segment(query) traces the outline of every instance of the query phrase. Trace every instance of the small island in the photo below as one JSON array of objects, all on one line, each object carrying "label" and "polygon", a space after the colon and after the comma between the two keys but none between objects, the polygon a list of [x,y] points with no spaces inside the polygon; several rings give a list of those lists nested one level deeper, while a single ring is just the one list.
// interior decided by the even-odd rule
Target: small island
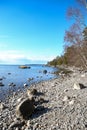
[{"label": "small island", "polygon": [[19,68],[24,69],[30,69],[32,67],[24,65],[20,65]]}]

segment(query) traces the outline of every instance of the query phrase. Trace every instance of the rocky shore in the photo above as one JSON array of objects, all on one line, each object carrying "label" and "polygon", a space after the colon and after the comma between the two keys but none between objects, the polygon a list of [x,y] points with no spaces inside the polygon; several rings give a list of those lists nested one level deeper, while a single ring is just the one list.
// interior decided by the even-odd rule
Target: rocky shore
[{"label": "rocky shore", "polygon": [[32,85],[29,89],[32,89],[37,91],[37,93],[36,94],[32,94],[34,99],[35,100],[31,102],[34,102],[34,111],[32,111],[32,114],[26,119],[22,119],[17,116],[17,106],[26,99],[31,98],[26,87],[24,91],[19,91],[15,93],[10,97],[10,95],[3,103],[1,100],[0,105],[0,130],[87,130],[87,73],[86,71],[74,70],[72,71],[74,72],[68,75],[62,75],[58,78],[52,80],[46,81],[36,84]]}]

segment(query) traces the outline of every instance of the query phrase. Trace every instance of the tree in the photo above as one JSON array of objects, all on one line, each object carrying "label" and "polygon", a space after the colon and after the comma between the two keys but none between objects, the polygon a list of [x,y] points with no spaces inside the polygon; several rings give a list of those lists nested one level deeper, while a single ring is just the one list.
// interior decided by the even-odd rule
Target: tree
[{"label": "tree", "polygon": [[[87,67],[87,52],[85,50],[85,46],[87,49],[87,38],[86,40],[87,36],[87,30],[85,22],[85,16],[83,12],[83,10],[81,10],[81,8],[69,7],[67,11],[67,17],[70,21],[72,18],[73,22],[73,23],[69,29],[65,31],[65,34],[64,41],[69,44],[66,44],[66,46],[72,46],[72,45],[76,46],[76,49],[78,53],[80,58],[81,58],[81,62],[82,61],[84,66],[85,66],[86,69]],[[84,10],[86,11],[87,4],[86,0],[76,0],[81,6],[82,7],[82,4],[84,8],[85,6]]]}]

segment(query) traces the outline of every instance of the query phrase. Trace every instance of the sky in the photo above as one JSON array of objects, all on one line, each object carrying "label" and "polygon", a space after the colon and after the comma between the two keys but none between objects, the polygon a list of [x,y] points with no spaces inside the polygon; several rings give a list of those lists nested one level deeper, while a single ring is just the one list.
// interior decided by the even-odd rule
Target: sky
[{"label": "sky", "polygon": [[67,21],[66,16],[66,11],[69,6],[75,5],[75,4],[74,0],[0,0],[0,64],[21,64],[46,63],[51,60],[55,58],[57,56],[62,54],[63,53],[64,39],[65,30],[69,27],[69,21]]}]

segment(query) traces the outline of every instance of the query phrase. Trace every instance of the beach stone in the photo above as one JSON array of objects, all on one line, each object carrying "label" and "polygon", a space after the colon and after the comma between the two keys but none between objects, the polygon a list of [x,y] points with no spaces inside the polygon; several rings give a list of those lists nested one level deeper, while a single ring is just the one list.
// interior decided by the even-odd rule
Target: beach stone
[{"label": "beach stone", "polygon": [[7,85],[13,87],[16,86],[13,82],[11,83],[10,83]]},{"label": "beach stone", "polygon": [[66,101],[70,99],[70,97],[68,96],[64,96],[63,101]]},{"label": "beach stone", "polygon": [[0,81],[0,86],[4,86],[5,85],[1,82]]},{"label": "beach stone", "polygon": [[33,126],[33,130],[36,130],[38,128],[39,124],[37,123],[36,122]]},{"label": "beach stone", "polygon": [[35,79],[33,77],[31,78],[26,79],[30,82],[31,81]]},{"label": "beach stone", "polygon": [[34,89],[30,90],[31,89],[27,89],[27,92],[28,98],[34,102],[35,102],[35,93],[37,92],[34,92]]},{"label": "beach stone", "polygon": [[85,73],[80,76],[84,78],[86,76]]},{"label": "beach stone", "polygon": [[27,123],[27,127],[30,127],[31,123],[30,125],[30,120],[28,120]]},{"label": "beach stone", "polygon": [[73,105],[74,104],[74,100],[71,100],[69,103],[69,105]]},{"label": "beach stone", "polygon": [[2,76],[1,78],[0,76],[0,80],[3,80]]},{"label": "beach stone", "polygon": [[11,123],[8,129],[10,130],[12,128],[18,128],[23,126],[24,124],[24,122],[19,122],[21,121],[17,120],[16,121]]},{"label": "beach stone", "polygon": [[73,88],[74,89],[79,90],[84,88],[84,85],[80,83],[74,83]]},{"label": "beach stone", "polygon": [[27,89],[27,92],[28,96],[31,95],[36,95],[37,93],[37,89]]},{"label": "beach stone", "polygon": [[40,103],[44,103],[45,102],[44,98],[40,97],[39,101]]},{"label": "beach stone", "polygon": [[9,75],[11,75],[10,71],[8,74]]},{"label": "beach stone", "polygon": [[65,89],[64,92],[68,92],[68,89]]},{"label": "beach stone", "polygon": [[22,96],[21,98],[17,99],[17,102],[21,102],[23,100]]},{"label": "beach stone", "polygon": [[43,73],[46,74],[47,72],[47,70],[43,70]]},{"label": "beach stone", "polygon": [[24,84],[23,86],[26,87],[29,85],[25,83]]},{"label": "beach stone", "polygon": [[0,111],[4,110],[6,107],[4,103],[2,101],[0,104]]},{"label": "beach stone", "polygon": [[28,119],[31,114],[32,114],[34,110],[34,106],[32,100],[28,99],[26,99],[22,101],[16,108],[16,116],[22,119]]}]

